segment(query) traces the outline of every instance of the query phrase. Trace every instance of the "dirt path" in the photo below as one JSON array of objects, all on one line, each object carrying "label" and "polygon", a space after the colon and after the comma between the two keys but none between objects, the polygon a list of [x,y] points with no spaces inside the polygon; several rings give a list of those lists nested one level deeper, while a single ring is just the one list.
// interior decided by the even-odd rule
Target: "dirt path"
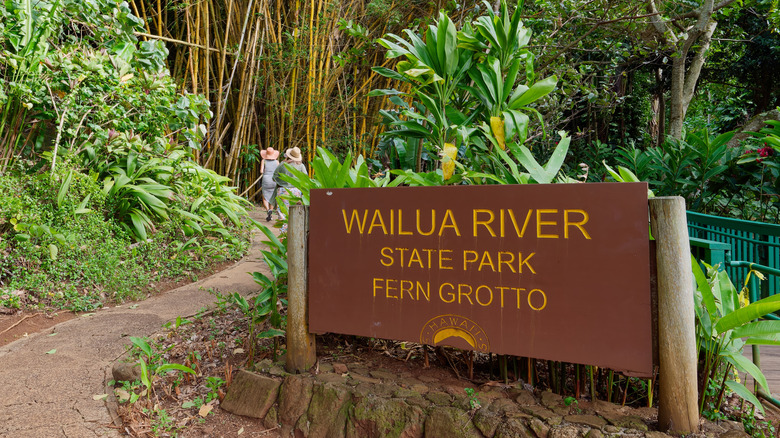
[{"label": "dirt path", "polygon": [[110,374],[112,364],[125,352],[125,346],[130,345],[129,336],[148,336],[161,330],[162,324],[179,316],[189,316],[214,303],[214,296],[207,291],[213,289],[226,293],[231,292],[249,293],[258,290],[249,272],[268,271],[260,256],[262,234],[255,229],[250,251],[243,259],[231,267],[199,282],[184,286],[138,303],[113,307],[78,317],[0,348],[0,382],[3,396],[0,400],[0,436],[17,437],[107,437],[124,435],[113,424],[105,402],[100,396],[112,390],[104,385]]}]

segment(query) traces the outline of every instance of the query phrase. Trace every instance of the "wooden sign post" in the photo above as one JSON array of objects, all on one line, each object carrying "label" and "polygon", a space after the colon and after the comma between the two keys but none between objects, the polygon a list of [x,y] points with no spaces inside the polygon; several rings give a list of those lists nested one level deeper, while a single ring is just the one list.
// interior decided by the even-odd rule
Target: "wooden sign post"
[{"label": "wooden sign post", "polygon": [[316,352],[315,335],[309,332],[308,315],[308,275],[307,252],[308,230],[308,208],[302,205],[295,205],[290,207],[289,217],[288,250],[288,318],[286,332],[287,351],[286,360],[286,370],[291,373],[301,373],[306,371],[316,363]]},{"label": "wooden sign post", "polygon": [[695,333],[695,313],[693,297],[693,279],[684,199],[680,197],[658,197],[649,200],[652,233],[657,243],[658,323],[658,338],[660,369],[659,412],[658,417],[659,429],[677,434],[690,434],[698,429],[697,361]]}]

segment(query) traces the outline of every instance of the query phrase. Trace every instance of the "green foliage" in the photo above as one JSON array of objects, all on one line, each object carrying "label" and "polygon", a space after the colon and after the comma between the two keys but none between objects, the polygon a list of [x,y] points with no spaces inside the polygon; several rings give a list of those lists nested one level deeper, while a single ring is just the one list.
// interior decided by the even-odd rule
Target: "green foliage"
[{"label": "green foliage", "polygon": [[212,117],[204,96],[176,93],[176,85],[166,70],[167,50],[161,42],[138,42],[132,32],[142,30],[142,22],[131,14],[127,4],[100,0],[88,3],[73,0],[33,1],[7,1],[0,6],[0,189],[12,196],[0,198],[0,288],[21,299],[5,300],[10,305],[55,305],[77,310],[90,310],[111,299],[119,301],[140,296],[150,284],[168,275],[176,277],[204,267],[209,259],[236,258],[247,244],[237,237],[247,202],[236,195],[230,181],[196,164],[189,152],[199,148],[206,131],[202,123]]},{"label": "green foliage", "polygon": [[477,391],[472,388],[464,388],[464,392],[465,391],[468,398],[469,406],[470,410],[475,410],[481,407],[481,404],[477,398],[479,394]]},{"label": "green foliage", "polygon": [[[755,320],[780,309],[780,296],[776,295],[751,303],[744,303],[745,290],[741,294],[737,292],[725,271],[718,271],[717,267],[711,267],[705,264],[707,271],[706,275],[696,259],[692,257],[692,267],[697,286],[694,296],[696,316],[697,347],[700,352],[699,385],[701,389],[700,412],[719,412],[724,390],[728,389],[752,404],[763,413],[763,407],[756,397],[744,385],[733,378],[732,370],[748,374],[766,391],[767,381],[761,370],[742,354],[745,345],[776,344],[780,341],[778,337],[778,322],[766,320],[760,321]],[[707,389],[715,385],[716,390]],[[756,275],[755,270],[750,273]]]},{"label": "green foliage", "polygon": [[[523,26],[519,7],[511,15],[506,2],[502,0],[500,14],[495,14],[489,4],[484,4],[487,15],[479,16],[473,24],[466,23],[460,31],[443,11],[422,36],[407,28],[403,37],[391,33],[379,41],[390,59],[403,57],[394,70],[383,67],[373,67],[376,73],[402,83],[409,92],[392,89],[373,90],[369,96],[387,96],[397,109],[380,111],[389,127],[381,148],[388,159],[401,168],[393,173],[401,176],[404,182],[419,185],[462,183],[464,176],[453,176],[453,169],[481,172],[501,164],[509,156],[498,152],[496,157],[489,157],[493,152],[516,148],[512,155],[521,159],[524,166],[531,166],[539,181],[552,181],[545,168],[532,165],[536,162],[524,145],[529,133],[529,114],[535,115],[541,123],[543,117],[532,105],[553,91],[557,83],[555,75],[535,82],[534,57],[526,48],[530,39],[530,31]],[[414,175],[441,161],[443,171]],[[458,150],[450,155],[445,153],[449,147]]]},{"label": "green foliage", "polygon": [[639,181],[647,181],[654,192],[661,196],[683,196],[689,209],[704,213],[753,220],[773,221],[780,217],[780,165],[775,158],[780,151],[780,121],[768,121],[769,127],[763,129],[744,142],[743,147],[732,147],[727,144],[735,134],[731,132],[721,134],[711,133],[705,129],[695,132],[687,133],[683,141],[669,140],[661,147],[653,147],[643,150],[632,146],[619,149],[615,159],[621,166],[635,175]]},{"label": "green foliage", "polygon": [[[171,371],[176,371],[196,375],[194,370],[184,365],[175,363],[169,363],[164,359],[162,354],[155,349],[146,338],[134,337],[129,338],[133,345],[133,356],[139,358],[139,363],[141,370],[141,383],[145,388],[143,393],[149,398],[153,389],[155,378]],[[134,390],[129,402],[133,403],[138,399],[138,395]]]},{"label": "green foliage", "polygon": [[[239,258],[247,246],[245,238],[224,237],[212,231],[204,231],[202,235],[187,237],[187,222],[176,217],[158,227],[145,241],[134,243],[120,224],[103,214],[111,211],[110,202],[95,175],[89,176],[63,165],[58,168],[52,178],[49,173],[15,177],[6,175],[0,178],[0,190],[12,196],[0,196],[0,296],[9,294],[6,304],[32,306],[53,306],[82,311],[99,307],[107,300],[119,302],[140,297],[163,278],[178,278],[205,267],[214,260]],[[70,175],[68,190],[63,191],[60,181],[67,181]],[[240,228],[229,227],[231,233],[243,233]],[[197,237],[196,244],[181,245]]]}]

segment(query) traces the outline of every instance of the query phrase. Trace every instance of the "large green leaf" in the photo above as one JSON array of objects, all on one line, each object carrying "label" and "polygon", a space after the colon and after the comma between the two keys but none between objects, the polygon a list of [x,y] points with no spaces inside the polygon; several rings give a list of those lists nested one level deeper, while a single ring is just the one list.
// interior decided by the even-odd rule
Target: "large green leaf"
[{"label": "large green leaf", "polygon": [[764,413],[764,409],[763,406],[756,396],[751,392],[742,384],[732,380],[726,381],[726,386],[733,392],[745,400],[749,402],[755,406],[761,413]]},{"label": "large green leaf", "polygon": [[770,313],[780,310],[780,293],[763,299],[750,304],[746,307],[740,308],[730,313],[723,316],[718,322],[715,327],[719,334],[729,330],[734,329],[747,323],[760,318]]},{"label": "large green leaf", "polygon": [[193,375],[197,373],[191,368],[181,364],[175,363],[167,363],[162,365],[161,365],[156,368],[156,374],[160,374],[164,372],[175,370],[175,371],[179,371],[189,373]]},{"label": "large green leaf", "polygon": [[[702,301],[705,306],[708,313],[713,316],[718,314],[717,306],[715,302],[715,298],[713,294],[705,273],[702,271],[701,267],[695,257],[691,256],[692,269],[697,286],[697,289],[701,296]],[[711,324],[711,320],[707,322]]]},{"label": "large green leaf", "polygon": [[543,166],[546,172],[553,174],[553,178],[560,171],[569,148],[570,140],[565,131],[559,131],[558,133],[561,138],[555,149],[545,165]]},{"label": "large green leaf", "polygon": [[455,74],[458,66],[459,56],[457,46],[457,32],[453,23],[446,14],[440,11],[438,23],[436,43],[437,47],[437,54],[439,59],[439,63],[443,68],[442,72],[450,76]]},{"label": "large green leaf", "polygon": [[510,99],[509,106],[512,109],[519,109],[545,96],[554,90],[557,84],[557,77],[553,75],[535,83],[526,91],[519,93],[516,91]]},{"label": "large green leaf", "polygon": [[61,185],[56,200],[58,208],[61,208],[64,199],[70,187],[73,175],[73,171],[71,170]]},{"label": "large green leaf", "polygon": [[758,336],[750,337],[746,339],[746,345],[780,345],[780,333],[774,333],[776,334]]},{"label": "large green leaf", "polygon": [[776,320],[765,320],[763,321],[758,321],[749,323],[735,328],[732,333],[732,337],[756,337],[760,336],[780,334],[780,321]]},{"label": "large green leaf", "polygon": [[750,359],[742,355],[742,347],[736,351],[732,351],[724,354],[724,356],[728,362],[732,364],[737,370],[750,374],[762,388],[767,389],[768,385],[766,378],[760,368],[753,363]]}]

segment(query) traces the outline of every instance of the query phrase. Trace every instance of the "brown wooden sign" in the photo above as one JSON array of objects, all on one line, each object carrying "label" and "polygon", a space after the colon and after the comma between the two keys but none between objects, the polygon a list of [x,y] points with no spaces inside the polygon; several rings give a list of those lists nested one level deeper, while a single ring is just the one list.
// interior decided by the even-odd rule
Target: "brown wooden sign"
[{"label": "brown wooden sign", "polygon": [[652,370],[647,185],[643,183],[575,184],[378,188],[364,189],[312,189],[309,222],[309,324],[313,333],[332,332],[456,347],[480,351],[596,365],[648,377]]}]

